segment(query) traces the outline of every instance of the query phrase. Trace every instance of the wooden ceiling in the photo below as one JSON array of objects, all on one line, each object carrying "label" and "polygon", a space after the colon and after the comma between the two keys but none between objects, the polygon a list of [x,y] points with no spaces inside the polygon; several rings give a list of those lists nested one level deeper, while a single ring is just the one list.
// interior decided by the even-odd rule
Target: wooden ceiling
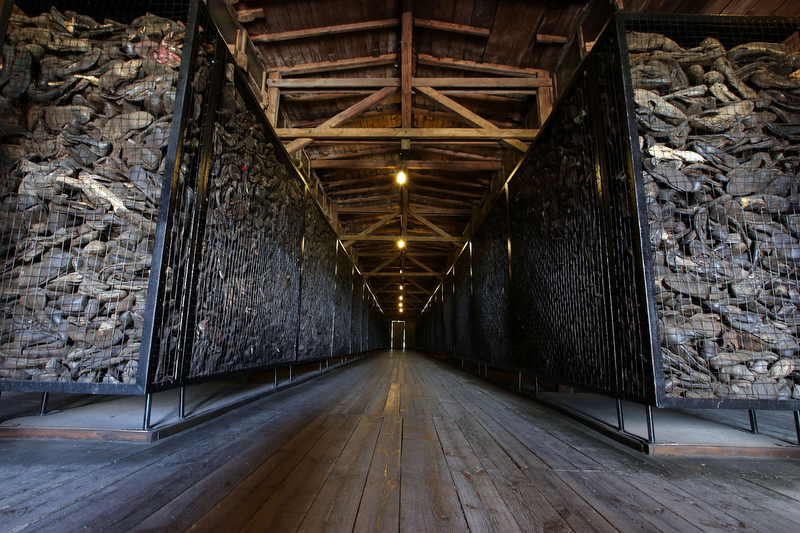
[{"label": "wooden ceiling", "polygon": [[[243,29],[239,47],[249,39],[266,68],[262,81],[268,118],[313,184],[312,190],[388,317],[414,317],[420,312],[470,235],[548,115],[560,84],[566,81],[615,9],[643,12],[800,15],[799,0],[624,0],[571,0],[549,1],[495,0],[229,0],[229,11]],[[404,170],[409,178],[402,187],[395,179],[398,170]],[[404,315],[399,312],[400,285],[404,285]]]}]

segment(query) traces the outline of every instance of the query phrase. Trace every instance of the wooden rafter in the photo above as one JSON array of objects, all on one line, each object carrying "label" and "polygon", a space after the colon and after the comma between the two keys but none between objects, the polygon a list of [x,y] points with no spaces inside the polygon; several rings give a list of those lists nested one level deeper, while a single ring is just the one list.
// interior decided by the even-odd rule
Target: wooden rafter
[{"label": "wooden rafter", "polygon": [[[408,243],[463,243],[467,240],[462,237],[450,237],[423,235],[408,234],[404,240]],[[392,242],[400,239],[400,235],[377,235],[373,234],[360,237],[356,235],[344,235],[340,236],[340,240],[345,241],[382,242]]]},{"label": "wooden rafter", "polygon": [[312,160],[312,168],[319,169],[383,169],[387,168],[443,170],[458,171],[493,171],[502,169],[502,163],[498,161],[459,161],[429,160],[371,159],[343,159],[341,160]]},{"label": "wooden rafter", "polygon": [[426,54],[419,54],[417,57],[418,64],[423,65],[463,70],[508,76],[521,77],[533,77],[550,78],[549,71],[538,69],[519,68],[506,65],[487,63],[480,63],[472,61],[433,56]]},{"label": "wooden rafter", "polygon": [[396,54],[385,54],[375,57],[363,57],[351,58],[334,61],[325,61],[308,63],[291,66],[283,66],[270,69],[271,72],[280,72],[283,77],[298,75],[303,75],[346,70],[361,68],[367,68],[394,64],[396,60]]},{"label": "wooden rafter", "polygon": [[[491,131],[500,130],[495,125],[448,97],[430,87],[420,87],[416,90],[431,100],[459,116],[475,127]],[[499,142],[506,147],[512,148],[524,153],[528,148],[527,144],[515,139],[504,139]]]},{"label": "wooden rafter", "polygon": [[[474,78],[470,77],[458,78],[446,78],[412,77],[411,82],[411,87],[457,88],[490,89],[507,88],[526,89],[552,86],[552,78]],[[400,87],[402,80],[398,78],[294,78],[290,79],[267,80],[268,86],[284,89],[327,89]]]},{"label": "wooden rafter", "polygon": [[438,139],[447,140],[456,145],[460,140],[491,140],[495,141],[507,139],[535,139],[538,134],[539,129],[499,129],[495,130],[464,128],[413,128],[409,129],[401,128],[336,128],[327,126],[315,128],[277,128],[276,132],[281,139],[297,139],[301,138],[320,139],[328,139],[367,140],[374,142],[379,139],[401,139],[405,138],[416,139],[434,140]]},{"label": "wooden rafter", "polygon": [[418,152],[445,155],[450,157],[482,161],[492,161],[501,159],[501,155],[494,156],[490,156],[468,152],[425,146],[421,143],[418,143],[414,150]]},{"label": "wooden rafter", "polygon": [[[383,100],[388,96],[396,92],[396,88],[387,87],[362,100],[345,110],[339,113],[312,131],[323,130],[327,130],[336,127]],[[313,138],[309,136],[304,138],[297,138],[292,142],[286,145],[286,149],[290,154],[307,146],[313,142]]]},{"label": "wooden rafter", "polygon": [[369,274],[374,274],[381,271],[399,258],[401,254],[397,253],[392,256],[370,271]]},{"label": "wooden rafter", "polygon": [[427,272],[434,275],[438,275],[438,273],[420,261],[412,254],[406,254],[406,256],[411,262],[420,267]]},{"label": "wooden rafter", "polygon": [[[440,208],[436,207],[410,206],[410,209],[419,213],[426,213],[435,214],[438,216],[468,216],[472,214],[472,210],[464,209]],[[384,206],[372,207],[364,207],[339,208],[339,214],[384,214],[386,209],[392,209],[398,213],[400,212],[397,206],[392,206],[382,207]]]},{"label": "wooden rafter", "polygon": [[435,277],[440,278],[445,276],[443,274],[435,273],[432,274],[427,272],[405,272],[405,270],[402,274],[398,273],[388,272],[378,272],[373,274],[367,273],[362,274],[365,277]]},{"label": "wooden rafter", "polygon": [[453,23],[426,19],[415,19],[414,25],[423,28],[456,33],[481,37],[487,37],[491,34],[489,29]]},{"label": "wooden rafter", "polygon": [[433,223],[419,213],[413,211],[409,214],[435,232],[444,237],[448,238],[452,238],[452,236],[446,232],[437,225]]},{"label": "wooden rafter", "polygon": [[396,27],[400,21],[397,18],[387,19],[322,27],[273,33],[253,34],[251,38],[254,43],[269,43],[317,37],[323,36],[357,32]]}]

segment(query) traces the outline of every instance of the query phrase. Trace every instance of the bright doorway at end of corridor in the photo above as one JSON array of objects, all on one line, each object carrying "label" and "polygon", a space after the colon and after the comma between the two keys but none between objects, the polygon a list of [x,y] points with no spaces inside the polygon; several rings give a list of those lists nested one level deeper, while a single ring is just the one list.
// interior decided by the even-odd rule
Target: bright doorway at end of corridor
[{"label": "bright doorway at end of corridor", "polygon": [[391,324],[391,345],[392,349],[400,349],[404,350],[406,346],[406,325],[405,321],[400,321],[394,320]]}]

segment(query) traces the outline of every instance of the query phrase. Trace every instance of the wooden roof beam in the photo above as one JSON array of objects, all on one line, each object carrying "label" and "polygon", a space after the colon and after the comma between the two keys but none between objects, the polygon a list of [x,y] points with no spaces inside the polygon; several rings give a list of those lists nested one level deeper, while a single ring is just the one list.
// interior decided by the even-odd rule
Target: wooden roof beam
[{"label": "wooden roof beam", "polygon": [[[423,87],[445,88],[500,89],[532,89],[552,86],[552,78],[487,78],[483,77],[441,78],[412,77],[411,82],[412,88]],[[281,79],[267,80],[267,86],[290,90],[305,89],[332,89],[353,88],[364,89],[390,87],[400,88],[402,80],[398,78],[294,78],[292,79]]]},{"label": "wooden roof beam", "polygon": [[[417,213],[430,214],[438,216],[467,216],[472,214],[472,210],[466,209],[441,208],[426,206],[410,206],[410,210],[417,212]],[[397,206],[390,206],[386,208],[379,206],[367,206],[363,207],[343,207],[339,209],[339,214],[382,214],[386,213],[386,209],[393,209],[398,215],[400,211]]]},{"label": "wooden roof beam", "polygon": [[[466,238],[460,237],[451,237],[410,234],[406,236],[405,241],[409,243],[458,243],[462,244],[466,242]],[[352,235],[344,235],[340,236],[340,241],[377,242],[395,242],[401,238],[400,235],[377,235],[373,234],[364,236]]]},{"label": "wooden roof beam", "polygon": [[502,161],[468,161],[418,160],[380,159],[371,160],[367,159],[344,159],[342,160],[312,160],[311,164],[313,169],[382,169],[386,168],[399,169],[427,169],[457,171],[491,171],[502,170]]},{"label": "wooden roof beam", "polygon": [[448,58],[443,57],[439,58],[428,54],[419,54],[417,57],[418,64],[430,66],[447,68],[507,76],[520,77],[527,77],[550,78],[550,74],[547,70],[512,67],[507,65],[487,63],[480,63],[472,61]]},{"label": "wooden roof beam", "polygon": [[277,128],[276,132],[281,139],[297,139],[301,138],[322,139],[370,140],[374,142],[378,139],[401,139],[405,138],[431,140],[447,140],[455,144],[462,140],[488,140],[497,141],[507,139],[535,139],[539,132],[539,129],[500,129],[494,130],[466,128],[349,128],[320,127],[316,128]]},{"label": "wooden roof beam", "polygon": [[[462,118],[475,127],[490,131],[499,130],[495,125],[453,100],[430,87],[420,87],[416,89],[426,97]],[[523,153],[527,151],[528,145],[516,139],[504,139],[499,142],[504,146],[517,150]]]},{"label": "wooden roof beam", "polygon": [[301,64],[290,66],[282,66],[269,69],[270,72],[280,72],[283,77],[298,75],[303,75],[346,70],[361,68],[368,68],[389,65],[393,65],[396,60],[396,54],[384,54],[376,57],[364,57],[350,58],[333,61],[326,61]]},{"label": "wooden roof beam", "polygon": [[452,237],[452,236],[420,214],[419,213],[411,212],[411,216],[423,223],[426,226],[443,237]]},{"label": "wooden roof beam", "polygon": [[[386,216],[380,219],[380,220],[356,235],[355,234],[355,239],[359,239],[367,236],[396,218],[397,218],[397,214],[392,213]],[[346,242],[345,239],[341,238],[342,243],[345,248],[352,244],[354,241],[354,239],[349,239]]]},{"label": "wooden roof beam", "polygon": [[398,18],[387,19],[322,27],[304,29],[273,33],[253,34],[250,39],[255,43],[270,43],[310,38],[347,33],[352,33],[387,28],[394,28],[400,23]]},{"label": "wooden roof beam", "polygon": [[[349,120],[383,100],[390,95],[395,93],[398,89],[391,87],[387,87],[364,99],[338,114],[316,128],[314,130],[333,128]],[[296,139],[285,147],[290,154],[304,148],[313,142],[313,138],[308,137]]]},{"label": "wooden roof beam", "polygon": [[418,18],[413,21],[415,26],[423,28],[474,36],[481,37],[487,37],[491,34],[489,29],[465,25],[427,19],[420,19]]},{"label": "wooden roof beam", "polygon": [[367,273],[363,273],[364,277],[396,277],[400,278],[407,277],[430,277],[443,278],[445,274],[422,272],[408,272],[404,271],[401,275],[399,272],[380,272],[373,274]]}]

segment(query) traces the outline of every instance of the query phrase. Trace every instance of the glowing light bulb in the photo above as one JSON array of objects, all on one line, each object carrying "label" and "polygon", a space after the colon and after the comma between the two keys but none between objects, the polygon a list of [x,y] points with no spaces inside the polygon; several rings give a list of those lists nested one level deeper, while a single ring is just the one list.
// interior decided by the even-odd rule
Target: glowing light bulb
[{"label": "glowing light bulb", "polygon": [[399,240],[397,243],[398,248],[402,249],[403,248],[405,247],[405,241],[403,240]]},{"label": "glowing light bulb", "polygon": [[399,296],[399,300],[402,301],[403,301],[403,296],[401,296],[403,295]]},{"label": "glowing light bulb", "polygon": [[401,291],[404,290],[404,285],[400,285],[399,288]]},{"label": "glowing light bulb", "polygon": [[402,171],[400,171],[397,175],[397,182],[400,184],[404,184],[406,181],[406,174]]}]

